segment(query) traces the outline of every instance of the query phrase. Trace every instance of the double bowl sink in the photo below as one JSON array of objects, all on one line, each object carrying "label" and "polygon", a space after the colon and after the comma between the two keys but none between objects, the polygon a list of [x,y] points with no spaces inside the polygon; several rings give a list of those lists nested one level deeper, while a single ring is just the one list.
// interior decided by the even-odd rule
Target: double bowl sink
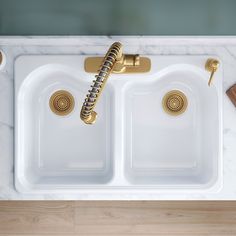
[{"label": "double bowl sink", "polygon": [[[161,192],[169,191],[173,192],[184,191],[218,191],[222,185],[222,67],[215,73],[212,87],[207,85],[210,74],[204,68],[206,60],[211,56],[148,56],[152,63],[151,71],[144,74],[112,74],[109,79],[97,104],[96,109],[98,115],[96,123],[92,125],[85,124],[80,118],[80,110],[94,75],[84,71],[84,61],[87,56],[67,55],[22,55],[15,60],[15,186],[19,192],[30,193],[71,192],[75,193],[90,192]],[[50,106],[50,100],[53,94],[58,91],[65,91],[70,93],[73,98],[73,108],[68,115],[62,116],[55,113]],[[172,114],[169,105],[174,108],[181,103],[182,113]],[[168,100],[168,95],[174,92],[178,100]]]}]

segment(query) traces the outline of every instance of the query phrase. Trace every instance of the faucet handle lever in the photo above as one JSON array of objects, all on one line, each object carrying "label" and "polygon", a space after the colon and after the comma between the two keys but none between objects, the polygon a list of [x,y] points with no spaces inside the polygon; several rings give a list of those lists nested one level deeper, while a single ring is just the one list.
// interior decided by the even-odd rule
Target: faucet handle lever
[{"label": "faucet handle lever", "polygon": [[210,76],[208,83],[208,86],[210,86],[212,82],[214,74],[217,70],[219,66],[220,63],[219,62],[217,59],[210,58],[206,61],[205,68],[205,69],[211,73]]}]

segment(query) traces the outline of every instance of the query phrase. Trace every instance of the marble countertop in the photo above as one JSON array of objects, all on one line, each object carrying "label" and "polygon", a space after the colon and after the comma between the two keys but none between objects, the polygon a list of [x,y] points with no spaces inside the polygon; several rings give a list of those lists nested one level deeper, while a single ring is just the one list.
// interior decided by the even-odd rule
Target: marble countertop
[{"label": "marble countertop", "polygon": [[[110,37],[102,36],[54,37],[8,37],[0,36],[0,49],[6,54],[6,65],[0,72],[0,199],[5,200],[30,200],[37,199],[41,200],[45,199],[50,200],[56,199],[67,200],[114,200],[118,199],[127,200],[236,200],[236,109],[225,94],[225,91],[236,82],[236,37],[178,37],[151,37],[137,36],[128,37],[118,36]],[[152,194],[129,194],[123,195],[115,193],[105,194],[44,194],[40,195],[30,194],[22,194],[17,192],[14,187],[14,150],[13,145],[14,141],[13,96],[14,78],[13,67],[15,58],[20,55],[25,54],[83,54],[100,54],[112,43],[117,40],[121,42],[125,45],[125,52],[130,53],[165,55],[216,55],[222,60],[224,73],[223,82],[223,188],[217,193],[210,193],[206,192],[201,194],[193,193],[182,193],[170,194],[166,193]]]}]

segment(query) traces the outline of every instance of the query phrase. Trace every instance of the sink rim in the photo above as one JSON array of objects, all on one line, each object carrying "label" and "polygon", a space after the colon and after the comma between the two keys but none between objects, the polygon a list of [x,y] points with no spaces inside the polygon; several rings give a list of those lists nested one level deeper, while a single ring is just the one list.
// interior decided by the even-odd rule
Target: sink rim
[{"label": "sink rim", "polygon": [[[66,189],[66,188],[58,190],[63,192],[66,191],[73,191],[77,192],[82,191],[85,189],[91,191],[95,190],[96,191],[103,191],[108,190],[114,191],[115,186],[111,186],[114,182],[114,178],[118,177],[115,174],[113,178],[110,182],[108,182],[106,186],[89,185],[90,186],[76,185],[81,189],[72,190],[74,189]],[[153,189],[153,186],[145,186],[139,185],[141,186],[136,186],[132,189],[132,186],[126,185],[128,186],[122,186],[121,184],[121,187],[116,187],[121,191],[130,191],[128,190],[137,191],[141,191],[137,189],[154,192],[156,191],[158,192],[163,190],[161,188],[155,189]],[[116,85],[116,83],[119,77],[118,75],[114,76],[113,77],[109,82],[110,86],[114,89]],[[15,178],[16,187],[21,191],[26,191],[27,193],[27,187],[25,190],[24,188],[20,182],[16,179]],[[171,185],[167,187],[170,188],[175,192],[176,192],[176,190],[173,185],[172,187]],[[222,186],[221,182],[223,178],[220,178],[218,189]],[[194,191],[198,189],[192,188],[194,189],[188,188],[187,192],[188,191]],[[127,82],[126,80],[126,84],[128,87],[128,84],[133,82],[134,81],[130,80]],[[43,192],[43,190],[35,190],[32,192]],[[186,189],[176,189],[179,191],[186,191]],[[172,190],[163,188],[165,192],[166,191],[170,191]],[[118,94],[115,94],[116,99],[118,99]],[[150,72],[150,74],[146,76],[151,76],[153,72]],[[201,187],[200,191],[204,191],[202,187]],[[120,179],[121,183],[125,180]],[[126,75],[123,76],[123,78],[126,79]],[[51,190],[54,191],[58,191],[55,189]],[[179,56],[175,56],[173,57],[177,57],[181,58]],[[219,82],[218,79],[214,81],[218,81],[217,84]],[[55,56],[51,56],[55,58],[57,57]],[[47,193],[50,190],[46,190]],[[156,57],[154,56],[149,56],[152,57]],[[63,56],[61,57],[65,57],[67,56]],[[157,187],[157,185],[154,186]],[[214,189],[214,188],[215,187],[211,188]],[[75,56],[78,57],[80,56]],[[86,56],[81,56],[84,57]],[[184,56],[187,57],[189,56]],[[91,78],[92,80],[92,75]],[[222,100],[221,98],[220,101]],[[210,187],[205,187],[208,188]]]}]

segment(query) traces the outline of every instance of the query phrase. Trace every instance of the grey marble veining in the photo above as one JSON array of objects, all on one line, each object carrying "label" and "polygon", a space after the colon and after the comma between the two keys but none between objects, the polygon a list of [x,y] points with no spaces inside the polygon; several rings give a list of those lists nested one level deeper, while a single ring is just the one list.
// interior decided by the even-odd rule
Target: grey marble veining
[{"label": "grey marble veining", "polygon": [[[225,92],[232,84],[236,83],[236,37],[166,37],[111,37],[103,37],[17,37],[8,38],[6,37],[0,37],[0,50],[3,50],[6,55],[7,62],[5,67],[0,72],[0,199],[68,199],[144,199],[176,199],[191,200],[195,199],[212,200],[236,200],[236,109],[225,94]],[[14,133],[13,104],[14,72],[14,61],[17,56],[24,54],[56,54],[60,55],[65,54],[103,54],[108,46],[116,40],[120,40],[125,46],[125,52],[130,53],[168,55],[205,55],[212,54],[217,56],[222,60],[224,73],[223,84],[223,143],[223,160],[224,166],[223,187],[219,193],[190,194],[186,193],[172,194],[142,194],[136,195],[131,193],[124,195],[116,194],[66,194],[52,194],[36,195],[20,194],[15,190],[13,178],[14,174],[14,150],[13,145]]]}]

